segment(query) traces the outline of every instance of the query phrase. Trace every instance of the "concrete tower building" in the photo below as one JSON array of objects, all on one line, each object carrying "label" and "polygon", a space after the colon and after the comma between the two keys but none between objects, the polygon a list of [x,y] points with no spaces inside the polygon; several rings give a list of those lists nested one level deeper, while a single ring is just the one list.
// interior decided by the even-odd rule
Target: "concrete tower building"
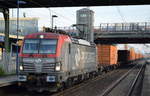
[{"label": "concrete tower building", "polygon": [[84,9],[77,10],[77,15],[76,13],[77,18],[76,16],[77,20],[76,18],[77,27],[79,30],[79,36],[82,38],[91,42],[93,42],[94,37],[93,36],[94,19],[94,11],[93,11],[88,8],[82,8]]}]

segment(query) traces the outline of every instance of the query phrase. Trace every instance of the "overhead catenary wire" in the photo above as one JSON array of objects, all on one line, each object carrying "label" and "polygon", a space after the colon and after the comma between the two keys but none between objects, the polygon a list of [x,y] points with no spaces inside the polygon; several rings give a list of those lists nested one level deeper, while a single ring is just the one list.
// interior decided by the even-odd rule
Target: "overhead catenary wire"
[{"label": "overhead catenary wire", "polygon": [[[60,16],[67,20],[68,20],[68,19],[72,21],[72,19],[69,19],[69,18],[57,13],[58,12],[56,12],[52,10],[50,11],[54,13],[55,13],[55,14]],[[26,0],[33,3],[41,7],[42,7],[42,5],[36,2],[31,0]],[[49,10],[49,8],[45,8],[48,10]]]},{"label": "overhead catenary wire", "polygon": [[[67,10],[68,14],[69,14],[73,16],[74,17],[76,15],[72,13],[68,11]],[[65,8],[61,8],[64,12],[65,12]]]},{"label": "overhead catenary wire", "polygon": [[[51,9],[51,12],[56,14],[57,15],[61,16],[62,17],[68,21],[68,18],[70,21],[68,22],[72,21],[73,21],[73,20],[67,17],[62,15],[63,14],[60,14],[56,12]],[[48,8],[48,10],[49,10],[49,9]]]},{"label": "overhead catenary wire", "polygon": [[[38,14],[42,15],[42,17],[45,16],[49,17],[47,18],[42,18],[44,19],[48,22],[51,22],[51,13],[52,15],[51,11],[49,15],[47,11],[47,14],[45,14],[41,11],[37,12],[38,11],[34,11],[31,9],[26,10],[29,11],[29,13],[26,13],[29,15],[26,17],[38,16]],[[58,22],[57,24],[61,24],[63,21],[67,23],[68,22],[69,24],[71,20],[67,20],[67,17],[65,20],[64,17],[63,17],[59,15],[58,15],[60,19],[58,19],[54,20]],[[34,12],[36,14],[31,14],[30,12],[32,12],[33,13]],[[22,9],[25,10],[27,9]],[[15,12],[15,11],[14,10],[14,12]],[[57,22],[55,22],[55,23],[56,23]],[[49,24],[48,23],[48,25],[49,25]]]},{"label": "overhead catenary wire", "polygon": [[[33,3],[39,6],[44,7],[42,5],[32,0],[26,0]],[[58,13],[52,10],[51,9],[52,12],[58,14]],[[65,17],[63,15],[59,14],[60,15],[63,17]],[[49,11],[49,8],[45,8],[48,9]],[[68,19],[68,18],[67,17],[67,19]]]},{"label": "overhead catenary wire", "polygon": [[[51,14],[53,14],[53,13],[61,17],[61,18],[65,19],[65,21],[67,21],[69,23],[70,21],[73,21],[74,22],[74,20],[71,18],[62,15],[62,14],[60,14],[54,11],[49,9],[49,8],[44,8],[47,9],[48,11],[51,11]],[[38,5],[39,7],[43,7],[42,5],[36,2],[31,0],[27,0],[27,1],[32,3]],[[16,5],[12,4],[13,6],[17,6],[17,4]],[[60,22],[59,20],[56,21]],[[48,21],[51,21],[51,20],[48,20]],[[11,4],[10,2],[9,4]],[[43,15],[45,15],[44,13]],[[63,23],[61,22],[61,23]],[[62,21],[62,20],[61,20]]]},{"label": "overhead catenary wire", "polygon": [[124,16],[120,10],[120,7],[118,6],[116,6],[117,11],[119,14],[123,22],[126,22],[125,18],[124,17]]}]

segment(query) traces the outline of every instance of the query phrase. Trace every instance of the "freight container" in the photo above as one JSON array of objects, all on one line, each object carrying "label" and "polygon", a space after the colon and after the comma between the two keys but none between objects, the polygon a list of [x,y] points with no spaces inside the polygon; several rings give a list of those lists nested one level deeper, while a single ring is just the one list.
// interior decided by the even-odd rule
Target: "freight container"
[{"label": "freight container", "polygon": [[136,59],[141,59],[142,58],[142,54],[141,53],[137,53],[136,55]]},{"label": "freight container", "polygon": [[130,48],[129,60],[131,61],[135,60],[135,53],[134,48]]},{"label": "freight container", "polygon": [[143,54],[140,54],[140,57],[138,58],[142,59],[143,58]]},{"label": "freight container", "polygon": [[118,59],[117,52],[117,47],[113,45],[99,45],[101,44],[97,45],[98,52],[97,50],[98,54],[98,57],[99,67],[104,66],[102,67],[107,67],[117,65],[117,57]]},{"label": "freight container", "polygon": [[135,53],[135,60],[137,60],[139,58],[137,53]]},{"label": "freight container", "polygon": [[128,50],[118,50],[118,63],[122,65],[127,64],[129,62],[130,56],[130,51]]}]

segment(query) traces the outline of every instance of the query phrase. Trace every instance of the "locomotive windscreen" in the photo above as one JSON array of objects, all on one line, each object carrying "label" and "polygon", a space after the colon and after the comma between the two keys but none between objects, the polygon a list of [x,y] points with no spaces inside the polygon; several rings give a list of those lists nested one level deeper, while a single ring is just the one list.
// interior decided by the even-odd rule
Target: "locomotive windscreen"
[{"label": "locomotive windscreen", "polygon": [[23,53],[27,53],[25,54],[30,53],[35,54],[33,53],[38,54],[55,54],[56,53],[57,41],[56,39],[25,39],[23,49]]}]

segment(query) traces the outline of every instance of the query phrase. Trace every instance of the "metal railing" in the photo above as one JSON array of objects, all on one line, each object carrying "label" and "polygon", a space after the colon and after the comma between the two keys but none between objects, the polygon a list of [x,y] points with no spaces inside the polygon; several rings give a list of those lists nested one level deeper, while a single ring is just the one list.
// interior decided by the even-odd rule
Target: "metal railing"
[{"label": "metal railing", "polygon": [[[121,33],[129,33],[127,32],[132,33],[130,32],[135,33],[140,32],[145,33],[149,32],[150,34],[150,22],[137,22],[133,23],[102,23],[98,26],[94,26],[94,30],[92,31],[95,33],[112,33],[116,32]],[[56,29],[60,29],[63,30],[72,35],[78,35],[79,30],[74,27],[70,26],[68,27],[56,27]],[[29,34],[29,32],[19,32],[19,36],[23,36]],[[10,35],[16,35],[16,32],[13,32],[11,29],[10,31]],[[4,29],[3,31],[0,31],[0,33],[4,33]]]},{"label": "metal railing", "polygon": [[[150,22],[137,22],[133,23],[103,23],[99,25],[101,26],[94,26],[94,28],[93,32],[96,33],[117,33],[115,32],[120,33],[138,33],[142,32],[140,33],[145,33],[149,32],[150,34]],[[75,28],[71,27],[57,27],[57,29],[60,29],[66,31],[68,33],[77,33],[77,35],[79,31]]]},{"label": "metal railing", "polygon": [[101,33],[104,32],[111,32],[109,33],[113,32],[117,32],[121,33],[126,32],[150,32],[150,22],[139,22],[135,23],[105,23],[99,24],[101,25],[94,30],[98,29],[97,30],[99,31],[96,31]]}]

